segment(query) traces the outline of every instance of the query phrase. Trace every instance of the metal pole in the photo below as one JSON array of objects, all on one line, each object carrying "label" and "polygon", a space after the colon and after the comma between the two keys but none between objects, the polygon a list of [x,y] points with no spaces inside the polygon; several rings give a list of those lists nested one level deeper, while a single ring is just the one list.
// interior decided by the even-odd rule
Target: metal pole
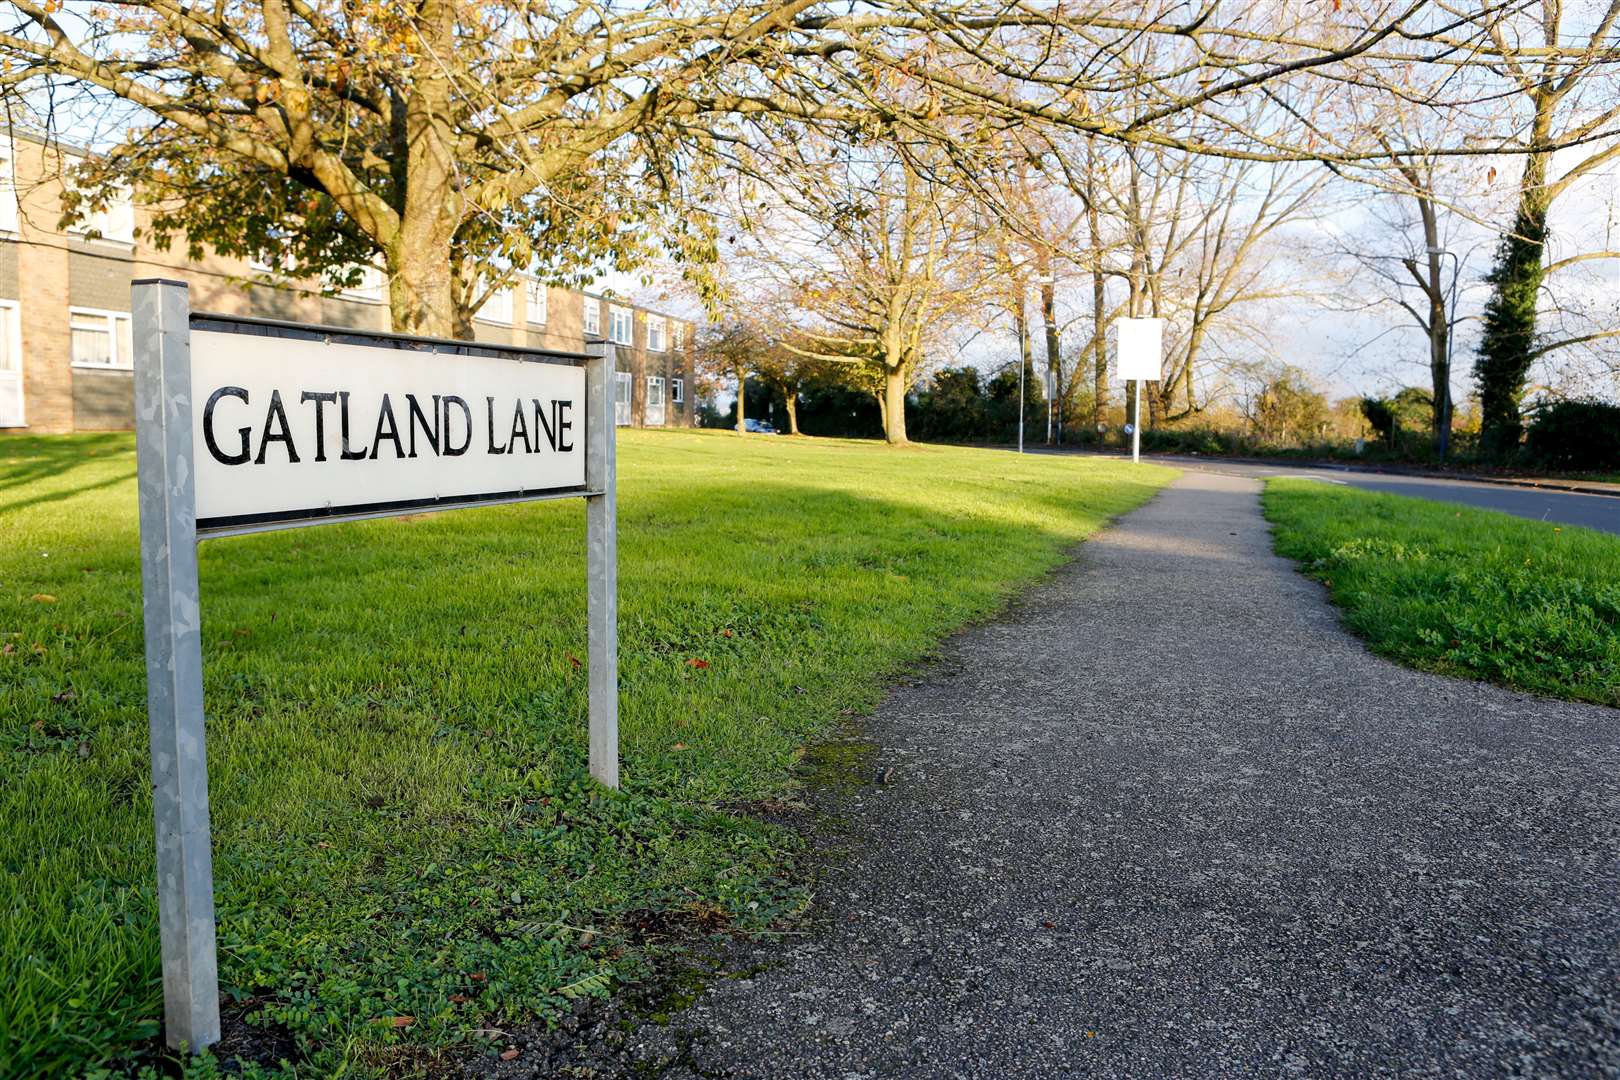
[{"label": "metal pole", "polygon": [[132,287],[132,332],[134,348],[140,542],[166,1044],[195,1051],[219,1041],[220,1031],[200,635],[200,602],[196,543],[188,291],[184,282],[139,280]]},{"label": "metal pole", "polygon": [[1046,383],[1048,410],[1046,440],[1049,445],[1054,443],[1054,413],[1055,382],[1050,364],[1047,372]]},{"label": "metal pole", "polygon": [[1022,353],[1022,344],[1021,346],[1019,381],[1019,410],[1018,433],[1018,451],[1021,455],[1024,451],[1025,401],[1025,369],[1027,362]]},{"label": "metal pole", "polygon": [[586,432],[588,644],[589,764],[591,776],[609,788],[619,787],[617,640],[616,470],[616,431],[614,397],[616,350],[612,344],[592,345],[601,352],[586,363]]},{"label": "metal pole", "polygon": [[1132,446],[1133,462],[1140,463],[1140,439],[1141,423],[1140,416],[1141,396],[1140,392],[1143,380],[1134,380],[1134,419],[1132,437]]}]

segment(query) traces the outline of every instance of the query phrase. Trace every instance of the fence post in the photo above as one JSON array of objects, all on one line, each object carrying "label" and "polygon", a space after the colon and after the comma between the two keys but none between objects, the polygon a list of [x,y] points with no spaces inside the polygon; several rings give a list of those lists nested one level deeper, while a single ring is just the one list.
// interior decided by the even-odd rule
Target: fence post
[{"label": "fence post", "polygon": [[132,301],[142,591],[166,1039],[168,1046],[196,1051],[219,1041],[220,1031],[203,697],[190,368],[189,299],[185,283],[152,279],[133,282]]},{"label": "fence post", "polygon": [[588,630],[589,757],[590,775],[609,788],[619,787],[618,696],[617,659],[616,444],[615,391],[616,351],[612,343],[592,344],[593,356],[586,365],[586,478]]}]

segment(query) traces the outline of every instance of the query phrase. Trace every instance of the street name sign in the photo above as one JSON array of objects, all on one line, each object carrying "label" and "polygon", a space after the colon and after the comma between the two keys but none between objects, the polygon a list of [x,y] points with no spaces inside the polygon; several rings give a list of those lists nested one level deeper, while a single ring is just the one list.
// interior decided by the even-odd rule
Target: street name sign
[{"label": "street name sign", "polygon": [[586,498],[589,764],[592,776],[609,787],[618,787],[617,590],[613,346],[590,353],[569,353],[190,312],[186,284],[142,279],[132,289],[140,539],[166,1042],[199,1050],[220,1038],[196,543],[203,538],[498,503],[574,497]]},{"label": "street name sign", "polygon": [[585,485],[584,419],[585,371],[579,366],[478,355],[447,358],[443,352],[361,344],[334,345],[325,339],[253,336],[231,331],[193,329],[191,342],[198,532],[334,517],[410,512],[550,492],[582,492]]}]

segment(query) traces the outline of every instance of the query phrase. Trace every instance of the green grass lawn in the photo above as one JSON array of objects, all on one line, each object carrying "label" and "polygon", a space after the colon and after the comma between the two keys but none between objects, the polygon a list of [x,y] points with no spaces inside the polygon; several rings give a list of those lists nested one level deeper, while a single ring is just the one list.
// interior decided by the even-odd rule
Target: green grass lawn
[{"label": "green grass lawn", "polygon": [[1522,519],[1501,513],[1336,486],[1305,479],[1278,479],[1268,482],[1263,499],[1278,550],[1328,586],[1349,627],[1367,640],[1376,652],[1411,666],[1453,675],[1480,678],[1540,694],[1620,706],[1620,538],[1596,531]]},{"label": "green grass lawn", "polygon": [[[621,658],[624,791],[608,795],[586,779],[583,503],[572,500],[208,541],[200,548],[221,980],[232,1014],[294,1039],[299,1075],[434,1074],[441,1055],[467,1053],[475,1029],[554,1015],[575,996],[602,994],[648,970],[648,920],[757,931],[806,900],[792,873],[793,836],[745,812],[750,802],[790,794],[802,744],[883,697],[885,679],[1061,561],[1065,549],[1152,494],[1170,471],[1081,458],[694,433],[624,433],[621,437]],[[82,1074],[151,1054],[161,1015],[132,439],[118,435],[0,439],[0,1076]]]}]

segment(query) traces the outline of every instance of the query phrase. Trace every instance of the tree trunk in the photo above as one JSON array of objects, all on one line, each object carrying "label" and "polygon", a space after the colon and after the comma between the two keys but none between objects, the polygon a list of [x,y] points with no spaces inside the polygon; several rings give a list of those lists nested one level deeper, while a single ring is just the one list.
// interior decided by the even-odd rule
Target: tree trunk
[{"label": "tree trunk", "polygon": [[886,367],[882,409],[886,440],[891,445],[902,445],[908,443],[905,409],[906,388],[906,375],[903,367]]},{"label": "tree trunk", "polygon": [[[432,69],[421,77],[406,102],[406,173],[408,180],[398,232],[385,252],[390,282],[391,319],[395,332],[438,337],[456,336],[457,322],[452,286],[452,244],[462,215],[463,201],[454,184],[455,167],[450,122],[452,90],[448,74]],[[454,40],[454,6],[446,0],[424,0],[415,23],[423,42],[451,54]]]},{"label": "tree trunk", "polygon": [[740,435],[746,435],[745,413],[746,369],[740,365],[733,369],[737,384],[737,394],[735,428],[736,432]]},{"label": "tree trunk", "polygon": [[1048,379],[1046,385],[1051,388],[1048,400],[1047,444],[1053,444],[1056,440],[1055,410],[1062,391],[1060,347],[1060,336],[1055,313],[1055,282],[1048,267],[1045,272],[1047,279],[1041,286],[1041,308],[1044,325]]},{"label": "tree trunk", "polygon": [[788,387],[784,392],[785,409],[787,414],[790,435],[798,436],[800,433],[797,417],[797,391]]},{"label": "tree trunk", "polygon": [[1102,238],[1100,226],[1100,217],[1095,198],[1095,163],[1088,145],[1087,196],[1085,200],[1089,239],[1093,262],[1092,274],[1093,324],[1093,387],[1094,397],[1092,421],[1094,432],[1100,433],[1105,422],[1109,390],[1106,339],[1106,276],[1102,267]]},{"label": "tree trunk", "polygon": [[[1501,458],[1517,450],[1523,431],[1521,407],[1534,344],[1539,291],[1545,275],[1543,260],[1550,200],[1546,184],[1551,152],[1539,149],[1526,156],[1513,230],[1500,241],[1492,271],[1487,278],[1493,289],[1484,310],[1484,326],[1474,369],[1480,392],[1483,448],[1490,456]],[[1530,145],[1546,146],[1551,127],[1551,104],[1540,101]]]}]

